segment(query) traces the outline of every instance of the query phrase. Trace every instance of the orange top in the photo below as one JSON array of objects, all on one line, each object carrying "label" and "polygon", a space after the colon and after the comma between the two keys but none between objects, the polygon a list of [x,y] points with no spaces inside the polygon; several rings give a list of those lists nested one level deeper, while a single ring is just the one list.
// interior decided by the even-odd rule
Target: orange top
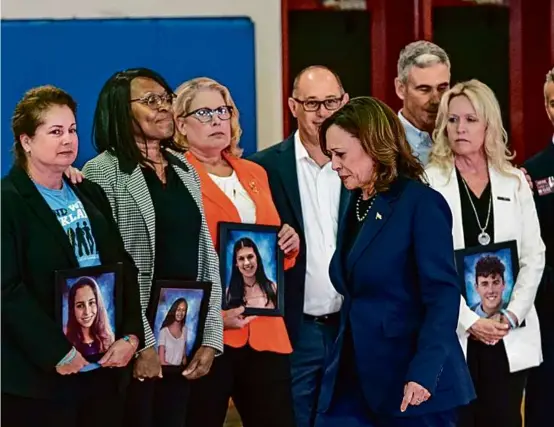
[{"label": "orange top", "polygon": [[[232,347],[239,348],[249,343],[252,348],[259,351],[269,351],[286,354],[291,353],[292,349],[283,317],[269,317],[259,316],[243,328],[224,331],[224,343]],[[224,154],[225,158],[235,172],[239,181],[250,196],[256,208],[256,224],[281,226],[281,221],[273,202],[266,171],[260,166],[248,160]],[[190,151],[186,153],[187,159],[196,169],[200,178],[202,196],[207,223],[215,247],[218,243],[218,222],[242,222],[236,207],[233,203],[209,176],[201,162],[190,152]],[[298,252],[296,251],[285,256],[284,266],[285,270],[294,266]]]}]

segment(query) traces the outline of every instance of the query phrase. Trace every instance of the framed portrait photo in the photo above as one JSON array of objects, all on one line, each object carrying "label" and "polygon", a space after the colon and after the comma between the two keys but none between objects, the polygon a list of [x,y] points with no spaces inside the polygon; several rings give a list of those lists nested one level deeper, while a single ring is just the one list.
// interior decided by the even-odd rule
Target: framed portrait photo
[{"label": "framed portrait photo", "polygon": [[117,327],[121,324],[121,297],[122,263],[115,264],[55,271],[57,296],[56,297],[58,320],[65,335],[70,342],[90,364],[82,370],[88,371],[100,367],[98,362],[114,342],[118,333]]},{"label": "framed portrait photo", "polygon": [[516,240],[475,247],[455,251],[456,263],[461,284],[462,293],[469,307],[481,317],[488,318],[493,316],[508,307],[519,270],[519,260]]},{"label": "framed portrait photo", "polygon": [[156,348],[164,373],[177,373],[181,374],[202,342],[203,334],[212,284],[208,282],[182,281],[176,280],[157,280],[149,311],[149,319],[156,341]]},{"label": "framed portrait photo", "polygon": [[283,254],[278,245],[278,233],[280,228],[276,226],[221,222],[219,226],[219,252],[223,299],[222,304],[223,309],[228,309],[245,306],[244,315],[273,316],[284,316],[284,263]]}]

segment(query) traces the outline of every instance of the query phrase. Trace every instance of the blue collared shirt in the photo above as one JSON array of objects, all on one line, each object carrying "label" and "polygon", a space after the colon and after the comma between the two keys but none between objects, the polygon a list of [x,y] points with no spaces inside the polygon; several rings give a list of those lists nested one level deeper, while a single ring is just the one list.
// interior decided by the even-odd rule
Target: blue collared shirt
[{"label": "blue collared shirt", "polygon": [[487,318],[490,316],[486,313],[485,313],[483,309],[481,304],[477,304],[476,306],[472,307],[472,310],[482,318]]},{"label": "blue collared shirt", "polygon": [[411,147],[413,154],[417,156],[423,165],[426,166],[429,160],[429,156],[433,142],[431,136],[428,132],[422,131],[418,129],[405,118],[400,111],[398,116],[403,125],[406,132],[407,140]]}]

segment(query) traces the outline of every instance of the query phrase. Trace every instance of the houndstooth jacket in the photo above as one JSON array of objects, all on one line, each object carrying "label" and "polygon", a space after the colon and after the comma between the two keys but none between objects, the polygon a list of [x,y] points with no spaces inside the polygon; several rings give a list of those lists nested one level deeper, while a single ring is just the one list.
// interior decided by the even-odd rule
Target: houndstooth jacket
[{"label": "houndstooth jacket", "polygon": [[[146,182],[139,166],[131,164],[106,151],[86,163],[83,169],[85,177],[101,186],[109,200],[126,248],[134,260],[139,272],[140,293],[145,333],[145,348],[155,345],[155,339],[146,315],[146,311],[149,304],[154,271],[156,229],[155,228],[155,211]],[[199,240],[199,263],[197,280],[213,282],[202,345],[214,347],[220,354],[223,350],[223,326],[221,312],[221,303],[222,299],[218,257],[213,245],[206,222],[200,189],[200,182],[196,171],[182,154],[166,149],[168,161],[193,197],[200,210],[202,219]]]}]

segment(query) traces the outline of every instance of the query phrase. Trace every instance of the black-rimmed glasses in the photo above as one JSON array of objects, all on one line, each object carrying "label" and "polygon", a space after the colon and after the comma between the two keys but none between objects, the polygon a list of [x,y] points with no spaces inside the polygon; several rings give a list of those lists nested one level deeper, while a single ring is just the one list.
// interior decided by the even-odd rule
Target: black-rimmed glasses
[{"label": "black-rimmed glasses", "polygon": [[335,98],[329,98],[322,101],[309,99],[310,100],[302,100],[295,98],[292,99],[302,105],[303,109],[307,112],[314,112],[319,110],[322,105],[329,111],[333,111],[338,109],[341,105],[344,95],[339,96],[341,97]]},{"label": "black-rimmed glasses", "polygon": [[193,115],[196,119],[202,123],[207,123],[212,121],[215,114],[220,120],[224,121],[229,120],[232,116],[233,110],[233,106],[221,106],[214,109],[206,108],[208,107],[201,108],[194,110],[183,116],[185,118]]},{"label": "black-rimmed glasses", "polygon": [[131,98],[130,102],[139,102],[147,106],[153,110],[159,109],[163,105],[169,107],[171,107],[174,97],[175,99],[175,94],[171,93],[169,94],[160,95],[158,94],[148,94],[140,98],[132,99]]}]

